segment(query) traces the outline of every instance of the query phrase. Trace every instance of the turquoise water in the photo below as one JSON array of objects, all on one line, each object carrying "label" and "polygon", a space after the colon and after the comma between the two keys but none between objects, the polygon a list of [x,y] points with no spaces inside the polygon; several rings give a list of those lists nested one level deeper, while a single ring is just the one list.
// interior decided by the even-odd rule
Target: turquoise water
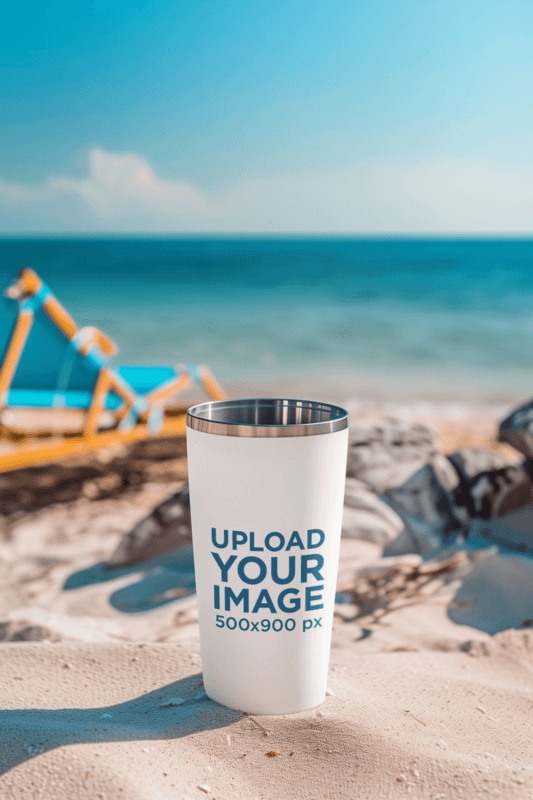
[{"label": "turquoise water", "polygon": [[331,396],[493,396],[533,394],[533,240],[371,239],[154,238],[85,240],[63,239],[5,239],[0,241],[0,286],[6,286],[21,266],[33,266],[80,325],[95,325],[109,334],[120,347],[119,363],[206,363],[234,396],[245,385],[251,391],[283,385],[321,389],[331,385]]}]

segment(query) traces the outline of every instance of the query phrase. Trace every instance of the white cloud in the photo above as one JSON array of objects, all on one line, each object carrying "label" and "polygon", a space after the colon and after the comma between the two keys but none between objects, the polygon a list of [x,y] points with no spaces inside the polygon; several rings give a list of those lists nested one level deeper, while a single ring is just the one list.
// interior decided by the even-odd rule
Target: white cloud
[{"label": "white cloud", "polygon": [[34,187],[7,183],[0,180],[0,197],[4,202],[6,211],[21,213],[27,221],[29,216],[40,231],[43,221],[47,228],[55,217],[58,232],[66,229],[134,231],[140,223],[150,229],[165,224],[172,228],[183,219],[201,217],[209,212],[209,200],[195,187],[189,183],[168,181],[158,178],[149,164],[136,154],[115,154],[96,148],[89,151],[88,176],[81,180],[65,177],[51,177],[43,187]]},{"label": "white cloud", "polygon": [[184,182],[165,181],[157,177],[149,164],[137,155],[131,154],[124,155],[108,153],[99,149],[92,149],[89,155],[89,177],[83,181],[74,181],[70,179],[56,179],[55,184],[59,190],[80,194],[97,213],[106,216],[110,214],[121,216],[131,210],[135,210],[172,219],[179,218],[180,214],[205,214],[209,208],[209,202],[196,187]]},{"label": "white cloud", "polygon": [[210,198],[191,183],[165,180],[157,176],[148,162],[137,154],[117,154],[94,148],[89,153],[87,178],[79,180],[69,177],[51,177],[43,186],[37,187],[0,181],[0,200],[3,206],[0,218],[0,230],[6,233],[29,232],[106,232],[129,233],[156,232],[208,232],[397,233],[528,233],[533,229],[533,165],[507,166],[462,160],[396,165],[374,164],[346,169],[262,177],[235,185],[218,198]]}]

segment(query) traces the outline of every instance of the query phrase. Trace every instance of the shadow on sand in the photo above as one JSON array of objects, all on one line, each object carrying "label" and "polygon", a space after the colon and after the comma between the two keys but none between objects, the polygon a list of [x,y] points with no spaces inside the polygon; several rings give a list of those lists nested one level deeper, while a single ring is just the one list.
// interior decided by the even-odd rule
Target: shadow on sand
[{"label": "shadow on sand", "polygon": [[158,558],[135,565],[121,568],[107,568],[105,562],[99,562],[88,568],[71,574],[64,583],[63,590],[68,591],[79,589],[85,586],[108,582],[130,575],[139,576],[137,580],[127,586],[118,589],[110,594],[109,601],[112,606],[123,613],[135,613],[144,612],[194,594],[195,590],[194,564],[192,554],[192,546],[186,546]]},{"label": "shadow on sand", "polygon": [[[195,674],[126,702],[109,707],[85,708],[10,710],[0,710],[0,775],[43,752],[65,745],[84,743],[100,743],[114,741],[135,741],[177,739],[202,731],[226,727],[243,718],[242,712],[226,708],[205,697],[197,700],[193,699],[200,690],[201,674]],[[187,700],[182,705],[159,708],[177,696]],[[102,718],[103,713],[111,716]]]}]

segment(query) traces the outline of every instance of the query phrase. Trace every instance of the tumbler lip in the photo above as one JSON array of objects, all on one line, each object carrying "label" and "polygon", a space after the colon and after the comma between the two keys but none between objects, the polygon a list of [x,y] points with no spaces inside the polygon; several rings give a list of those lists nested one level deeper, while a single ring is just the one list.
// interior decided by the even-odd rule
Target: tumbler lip
[{"label": "tumbler lip", "polygon": [[267,438],[305,436],[331,433],[348,428],[348,412],[341,407],[318,401],[272,398],[239,398],[206,402],[192,406],[186,412],[186,427],[205,433],[226,436],[232,436],[252,438]]}]

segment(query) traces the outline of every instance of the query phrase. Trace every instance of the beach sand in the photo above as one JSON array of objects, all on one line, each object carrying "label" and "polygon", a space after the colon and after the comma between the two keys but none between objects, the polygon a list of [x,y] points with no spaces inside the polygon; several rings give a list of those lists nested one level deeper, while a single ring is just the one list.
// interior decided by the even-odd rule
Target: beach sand
[{"label": "beach sand", "polygon": [[[321,708],[285,717],[252,717],[223,708],[202,696],[202,670],[195,595],[187,589],[192,567],[185,557],[178,572],[162,565],[103,572],[101,562],[110,556],[123,534],[184,483],[175,470],[166,475],[161,461],[149,480],[120,493],[91,500],[83,491],[66,501],[35,508],[31,513],[13,512],[5,521],[0,546],[0,622],[36,641],[0,642],[0,798],[102,799],[231,798],[340,798],[452,800],[459,798],[533,798],[533,629],[503,629],[493,637],[478,627],[452,622],[449,611],[461,581],[432,581],[430,590],[382,608],[382,614],[357,615],[357,608],[347,603],[336,605],[329,674],[330,694]],[[463,446],[486,447],[515,462],[522,457],[494,439],[502,406],[469,407],[456,404],[367,407],[354,402],[351,415],[398,415],[431,423],[441,432],[445,453]],[[381,546],[351,538],[341,541],[338,588],[342,592],[353,586],[356,570],[372,565],[384,568],[392,562],[381,558]],[[531,594],[526,571],[517,570],[513,585],[506,584],[504,596],[511,610]],[[406,565],[420,563],[416,555],[392,560]],[[163,706],[176,695],[187,701],[179,706]],[[491,603],[489,583],[478,599]]]},{"label": "beach sand", "polygon": [[[532,641],[516,631],[505,647],[495,640],[491,656],[472,657],[462,652],[414,651],[361,648],[352,633],[334,638],[330,666],[330,687],[335,692],[320,709],[287,716],[252,718],[203,699],[193,699],[202,689],[197,636],[176,644],[6,644],[2,653],[2,770],[7,770],[0,782],[2,798],[172,798],[304,798],[440,798],[475,797],[530,798],[533,788],[531,721],[533,701]],[[159,708],[176,694],[187,700],[181,707]]]}]

